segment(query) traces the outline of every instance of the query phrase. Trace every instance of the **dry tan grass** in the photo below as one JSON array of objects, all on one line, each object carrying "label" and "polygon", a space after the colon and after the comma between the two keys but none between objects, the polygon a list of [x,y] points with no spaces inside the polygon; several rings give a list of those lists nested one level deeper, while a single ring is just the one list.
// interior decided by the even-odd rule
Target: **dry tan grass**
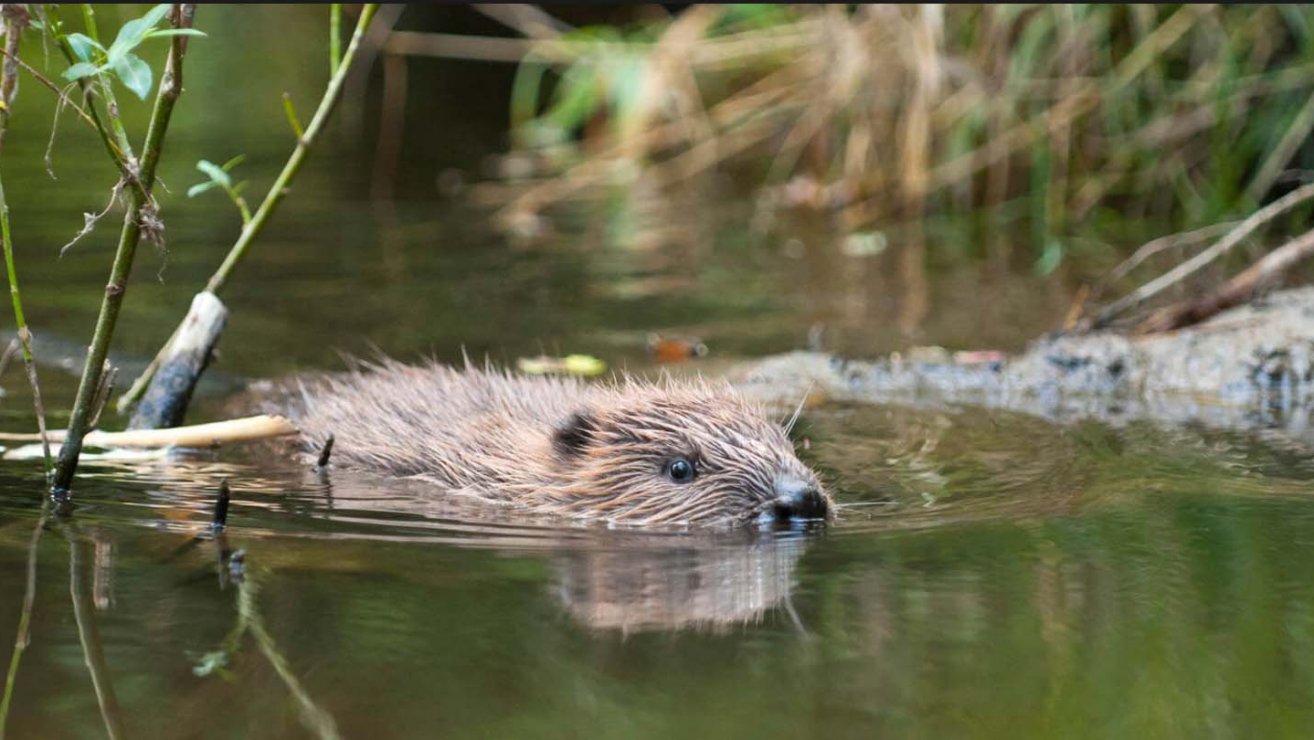
[{"label": "dry tan grass", "polygon": [[919,214],[940,204],[972,208],[1029,198],[1041,233],[1058,234],[1102,207],[1143,197],[1137,211],[1187,229],[1255,208],[1300,156],[1314,123],[1314,49],[1308,39],[1314,11],[1301,7],[998,5],[781,6],[765,21],[726,6],[694,6],[665,21],[635,30],[583,29],[525,39],[513,114],[519,155],[537,164],[533,175],[511,190],[504,214],[513,223],[552,204],[644,178],[668,187],[725,163],[760,167],[764,183],[788,202],[836,209],[851,228]]}]

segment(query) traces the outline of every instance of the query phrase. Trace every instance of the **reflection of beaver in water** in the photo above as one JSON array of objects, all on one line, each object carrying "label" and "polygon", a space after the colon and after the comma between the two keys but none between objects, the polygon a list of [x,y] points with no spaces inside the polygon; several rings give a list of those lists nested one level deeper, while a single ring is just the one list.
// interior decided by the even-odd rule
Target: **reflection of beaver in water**
[{"label": "reflection of beaver in water", "polygon": [[[652,542],[620,540],[567,547],[553,559],[557,576],[553,592],[567,613],[594,630],[616,629],[625,633],[684,630],[722,634],[766,619],[769,612],[784,607],[780,615],[796,619],[789,597],[796,584],[795,569],[808,543],[807,537],[775,534],[764,536],[752,531],[753,539],[742,540],[720,535],[714,539],[696,535],[676,536],[663,535]],[[635,538],[636,532],[625,532],[625,538]]]},{"label": "reflection of beaver in water", "polygon": [[346,468],[431,481],[454,490],[547,513],[636,524],[728,524],[755,520],[828,517],[831,503],[814,473],[798,459],[784,429],[726,385],[669,379],[657,384],[626,378],[604,386],[571,379],[515,376],[489,369],[410,366],[389,360],[348,373],[304,382],[290,412],[301,431],[303,449],[312,453],[334,434],[333,462]]}]

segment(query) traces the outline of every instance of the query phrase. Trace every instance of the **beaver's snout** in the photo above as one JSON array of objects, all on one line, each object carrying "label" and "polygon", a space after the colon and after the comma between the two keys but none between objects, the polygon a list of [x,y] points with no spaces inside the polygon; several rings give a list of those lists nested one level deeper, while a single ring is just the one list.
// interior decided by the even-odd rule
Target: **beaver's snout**
[{"label": "beaver's snout", "polygon": [[791,476],[778,478],[775,489],[777,495],[773,505],[773,511],[777,520],[782,521],[797,519],[823,519],[828,516],[829,510],[827,498],[822,494],[816,483]]}]

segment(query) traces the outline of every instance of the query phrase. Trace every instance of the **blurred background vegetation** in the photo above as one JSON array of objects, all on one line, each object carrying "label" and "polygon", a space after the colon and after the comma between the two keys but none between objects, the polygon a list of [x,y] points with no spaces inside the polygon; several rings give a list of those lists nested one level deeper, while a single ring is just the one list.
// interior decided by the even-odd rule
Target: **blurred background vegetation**
[{"label": "blurred background vegetation", "polygon": [[[802,346],[813,329],[824,326],[827,348],[865,356],[918,343],[1011,348],[1056,325],[1112,267],[1145,241],[1185,232],[1107,289],[1113,296],[1182,260],[1234,222],[1303,183],[1314,164],[1314,10],[1304,6],[1130,5],[803,5],[459,6],[395,5],[382,8],[327,136],[231,290],[235,319],[224,349],[240,370],[267,372],[327,361],[365,335],[393,352],[467,345],[474,351],[607,350],[596,343],[667,328],[714,338],[713,349],[758,353]],[[118,347],[153,355],[241,223],[219,191],[186,198],[187,189],[207,179],[195,166],[246,155],[230,174],[262,193],[293,143],[281,105],[285,92],[305,117],[328,76],[326,7],[205,5],[197,14],[198,39],[161,168],[169,251],[138,265]],[[24,77],[4,160],[22,273],[32,273],[34,323],[79,338],[95,314],[79,286],[101,283],[114,228],[103,227],[59,261],[53,255],[81,226],[81,213],[102,210],[114,180],[91,135],[65,111],[45,170],[56,96]],[[1303,205],[1199,277],[1194,287],[1220,277],[1310,219]],[[23,55],[54,78],[64,67],[33,35]],[[98,6],[102,26],[113,29],[148,6]],[[149,107],[129,98],[122,114],[131,131],[142,132]],[[537,313],[506,307],[527,290],[539,298]],[[348,305],[334,305],[349,283],[370,288]],[[163,45],[141,52],[158,71]],[[280,359],[257,349],[282,342]],[[264,321],[244,323],[243,311],[258,311]],[[344,33],[359,7],[348,5]]]},{"label": "blurred background vegetation", "polygon": [[593,184],[647,177],[667,187],[720,164],[744,166],[763,190],[779,188],[775,202],[835,211],[846,227],[861,228],[938,213],[985,209],[1026,220],[1047,262],[1058,259],[1070,239],[1082,233],[1114,234],[1127,219],[1151,219],[1167,228],[1186,230],[1247,213],[1304,179],[1314,155],[1309,136],[1314,123],[1311,8],[1298,6],[1120,5],[691,6],[621,24],[592,25],[540,35],[519,65],[510,101],[515,149],[534,156],[535,171],[560,180],[515,201],[525,211]]}]

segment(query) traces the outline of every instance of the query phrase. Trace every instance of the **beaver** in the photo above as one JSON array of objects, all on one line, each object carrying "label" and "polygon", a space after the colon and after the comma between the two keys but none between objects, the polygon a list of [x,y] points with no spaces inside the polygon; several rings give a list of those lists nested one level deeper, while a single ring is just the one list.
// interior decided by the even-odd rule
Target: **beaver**
[{"label": "beaver", "polygon": [[603,383],[564,377],[515,375],[490,365],[446,366],[433,360],[413,365],[382,357],[372,361],[355,360],[348,372],[298,381],[282,409],[302,431],[298,443],[303,453],[313,455],[333,436],[332,464],[348,469],[432,482],[446,489],[541,513],[635,525],[719,525],[832,518],[833,505],[817,475],[798,458],[785,428],[725,382],[665,376],[655,382],[623,374]]}]

